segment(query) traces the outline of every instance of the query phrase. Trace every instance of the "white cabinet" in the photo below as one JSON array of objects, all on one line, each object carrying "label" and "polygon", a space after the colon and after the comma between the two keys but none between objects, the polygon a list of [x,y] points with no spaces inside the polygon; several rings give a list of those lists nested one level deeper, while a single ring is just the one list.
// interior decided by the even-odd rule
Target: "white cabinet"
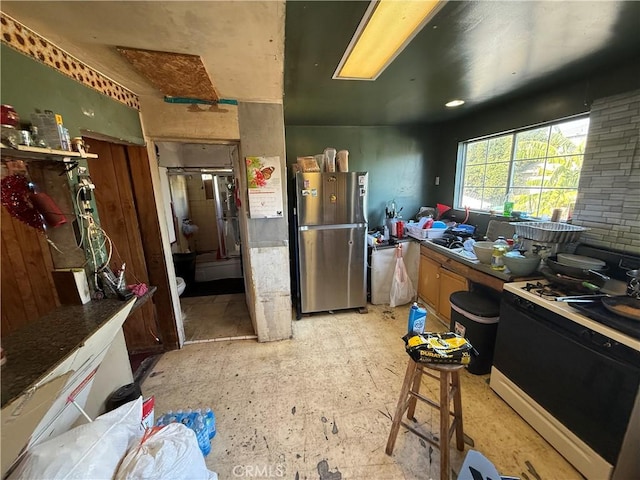
[{"label": "white cabinet", "polygon": [[[371,304],[389,304],[391,287],[394,272],[396,264],[396,248],[386,247],[388,248],[375,248],[372,250],[370,263],[371,287]],[[400,244],[402,246],[403,258],[408,275],[415,289],[418,287],[418,277],[420,257],[420,248],[418,243],[413,241],[408,241]]]}]

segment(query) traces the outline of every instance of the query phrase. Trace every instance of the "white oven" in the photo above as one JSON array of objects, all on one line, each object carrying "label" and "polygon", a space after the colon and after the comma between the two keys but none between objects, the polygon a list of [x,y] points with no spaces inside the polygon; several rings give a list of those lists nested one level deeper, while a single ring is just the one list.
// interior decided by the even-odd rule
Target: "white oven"
[{"label": "white oven", "polygon": [[587,317],[566,303],[560,302],[536,289],[534,283],[517,282],[505,285],[502,301],[490,386],[579,471],[590,480],[616,478],[623,473],[614,470],[620,459],[628,454],[631,447],[631,435],[637,435],[638,428],[628,429],[632,415],[638,415],[637,406],[640,381],[640,322],[612,316],[608,325]]}]

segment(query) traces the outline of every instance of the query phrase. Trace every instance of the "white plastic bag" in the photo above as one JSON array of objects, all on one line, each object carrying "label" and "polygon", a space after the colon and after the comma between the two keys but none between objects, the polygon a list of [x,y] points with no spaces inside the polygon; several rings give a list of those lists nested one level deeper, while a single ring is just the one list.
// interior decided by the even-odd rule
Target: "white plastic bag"
[{"label": "white plastic bag", "polygon": [[129,451],[120,466],[114,480],[163,480],[167,479],[178,480],[212,480],[217,479],[217,474],[208,470],[205,463],[204,457],[199,447],[195,433],[184,425],[180,423],[172,423],[166,426],[149,430],[140,444]]},{"label": "white plastic bag", "polygon": [[402,249],[401,246],[396,247],[396,265],[393,276],[390,294],[390,306],[395,307],[399,305],[403,305],[413,300],[415,296],[416,292],[411,280],[408,275],[402,256]]},{"label": "white plastic bag", "polygon": [[141,425],[142,407],[142,397],[141,397],[99,417],[93,422],[81,425],[53,438],[36,445],[29,450],[14,472],[10,475],[9,479],[76,479],[80,480],[91,479],[112,479],[115,474],[122,459],[129,448],[137,443],[144,433]]}]

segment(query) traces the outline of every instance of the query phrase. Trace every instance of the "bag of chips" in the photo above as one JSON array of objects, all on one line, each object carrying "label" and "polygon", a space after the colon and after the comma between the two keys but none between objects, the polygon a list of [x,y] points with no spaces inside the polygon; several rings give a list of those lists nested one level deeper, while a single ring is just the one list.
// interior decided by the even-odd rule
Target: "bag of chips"
[{"label": "bag of chips", "polygon": [[458,334],[452,332],[440,333],[426,332],[419,334],[411,332],[403,337],[406,347],[407,352],[413,360],[419,363],[459,364],[468,365],[471,359],[472,345],[463,337]]}]

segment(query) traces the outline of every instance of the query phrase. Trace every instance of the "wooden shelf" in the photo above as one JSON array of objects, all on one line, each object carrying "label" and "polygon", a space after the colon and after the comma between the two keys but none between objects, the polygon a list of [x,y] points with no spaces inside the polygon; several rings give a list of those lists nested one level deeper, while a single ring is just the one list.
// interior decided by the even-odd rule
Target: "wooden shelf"
[{"label": "wooden shelf", "polygon": [[48,148],[33,147],[21,145],[15,147],[9,147],[4,144],[0,144],[3,157],[9,157],[21,159],[44,160],[65,161],[66,159],[83,158],[98,158],[98,154],[86,153],[83,154],[78,152],[72,151],[59,150]]}]

